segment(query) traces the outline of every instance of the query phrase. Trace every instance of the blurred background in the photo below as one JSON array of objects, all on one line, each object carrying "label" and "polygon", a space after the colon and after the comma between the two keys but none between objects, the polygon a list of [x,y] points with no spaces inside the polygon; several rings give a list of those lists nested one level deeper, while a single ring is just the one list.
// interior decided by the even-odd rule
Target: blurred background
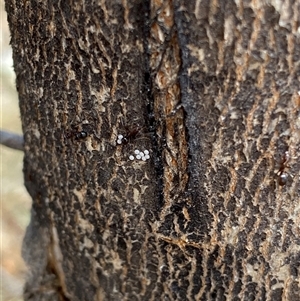
[{"label": "blurred background", "polygon": [[[0,226],[0,247],[1,263],[0,300],[7,301],[16,301],[23,300],[22,295],[23,287],[26,277],[26,267],[21,255],[22,242],[26,228],[29,222],[30,215],[31,200],[23,184],[23,176],[22,172],[23,158],[23,152],[0,146],[0,190],[1,204],[0,217],[1,221]],[[7,16],[4,7],[4,0],[0,0],[1,5],[0,10],[1,23],[0,48],[1,58],[0,67],[0,98],[1,102],[0,109],[0,128],[18,133],[22,133],[17,93],[15,87],[15,75],[13,69],[12,55],[11,48],[9,44],[10,39],[10,35],[7,22]]]}]

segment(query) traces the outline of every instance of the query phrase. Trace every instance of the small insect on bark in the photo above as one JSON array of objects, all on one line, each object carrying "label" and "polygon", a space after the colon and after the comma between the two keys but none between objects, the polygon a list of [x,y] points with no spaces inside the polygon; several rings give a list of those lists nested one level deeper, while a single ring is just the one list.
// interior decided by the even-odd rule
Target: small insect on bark
[{"label": "small insect on bark", "polygon": [[88,136],[87,132],[83,131],[79,131],[74,130],[66,132],[65,136],[67,139],[74,138],[76,140],[80,140],[84,139]]},{"label": "small insect on bark", "polygon": [[290,159],[290,156],[288,151],[287,150],[284,154],[280,164],[280,167],[277,173],[278,179],[278,183],[281,187],[282,186],[286,185],[288,179],[288,175],[285,171],[285,168],[288,167],[288,164],[287,164]]},{"label": "small insect on bark", "polygon": [[140,131],[141,131],[142,127],[138,125],[130,129],[129,130],[129,127],[124,135],[120,134],[117,137],[117,144],[121,144],[125,145],[129,143],[129,142],[134,140]]}]

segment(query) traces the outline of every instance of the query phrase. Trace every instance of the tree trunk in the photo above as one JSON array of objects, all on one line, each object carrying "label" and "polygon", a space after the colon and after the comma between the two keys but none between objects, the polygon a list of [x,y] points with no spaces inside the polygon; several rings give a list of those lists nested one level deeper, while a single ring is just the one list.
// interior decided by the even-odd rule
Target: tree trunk
[{"label": "tree trunk", "polygon": [[[300,147],[300,34],[300,1],[205,1],[148,1],[136,0],[68,1],[6,0],[24,134],[24,164],[25,184],[33,200],[31,219],[24,242],[23,254],[30,269],[25,290],[25,300],[282,300],[295,301],[300,299],[300,188],[298,155]],[[140,160],[133,150],[149,150],[150,160],[145,151]]]}]

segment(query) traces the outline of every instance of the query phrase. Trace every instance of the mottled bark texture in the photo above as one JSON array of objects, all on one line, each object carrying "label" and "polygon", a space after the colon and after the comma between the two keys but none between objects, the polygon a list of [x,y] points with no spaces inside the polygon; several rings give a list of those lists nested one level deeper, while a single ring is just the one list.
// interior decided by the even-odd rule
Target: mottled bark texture
[{"label": "mottled bark texture", "polygon": [[[167,1],[115,0],[90,1],[80,0],[43,1],[31,0],[6,0],[25,141],[25,157],[24,162],[25,184],[33,200],[31,221],[24,242],[24,256],[30,269],[25,291],[25,300],[258,300],[300,300],[300,185],[299,181],[300,115],[300,4],[298,0],[275,1],[171,0]],[[151,160],[128,160],[134,149],[150,149]],[[116,144],[118,133],[132,137],[127,144]],[[285,185],[278,185],[278,173],[288,177]],[[289,152],[290,159],[284,163],[284,153]]]}]

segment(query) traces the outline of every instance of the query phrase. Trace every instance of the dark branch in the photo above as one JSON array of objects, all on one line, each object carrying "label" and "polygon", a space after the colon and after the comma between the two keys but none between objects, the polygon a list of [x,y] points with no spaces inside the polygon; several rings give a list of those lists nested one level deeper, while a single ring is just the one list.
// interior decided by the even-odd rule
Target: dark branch
[{"label": "dark branch", "polygon": [[24,150],[23,143],[24,142],[23,137],[22,135],[17,134],[2,130],[0,130],[0,144],[7,146],[7,147],[23,151]]}]

